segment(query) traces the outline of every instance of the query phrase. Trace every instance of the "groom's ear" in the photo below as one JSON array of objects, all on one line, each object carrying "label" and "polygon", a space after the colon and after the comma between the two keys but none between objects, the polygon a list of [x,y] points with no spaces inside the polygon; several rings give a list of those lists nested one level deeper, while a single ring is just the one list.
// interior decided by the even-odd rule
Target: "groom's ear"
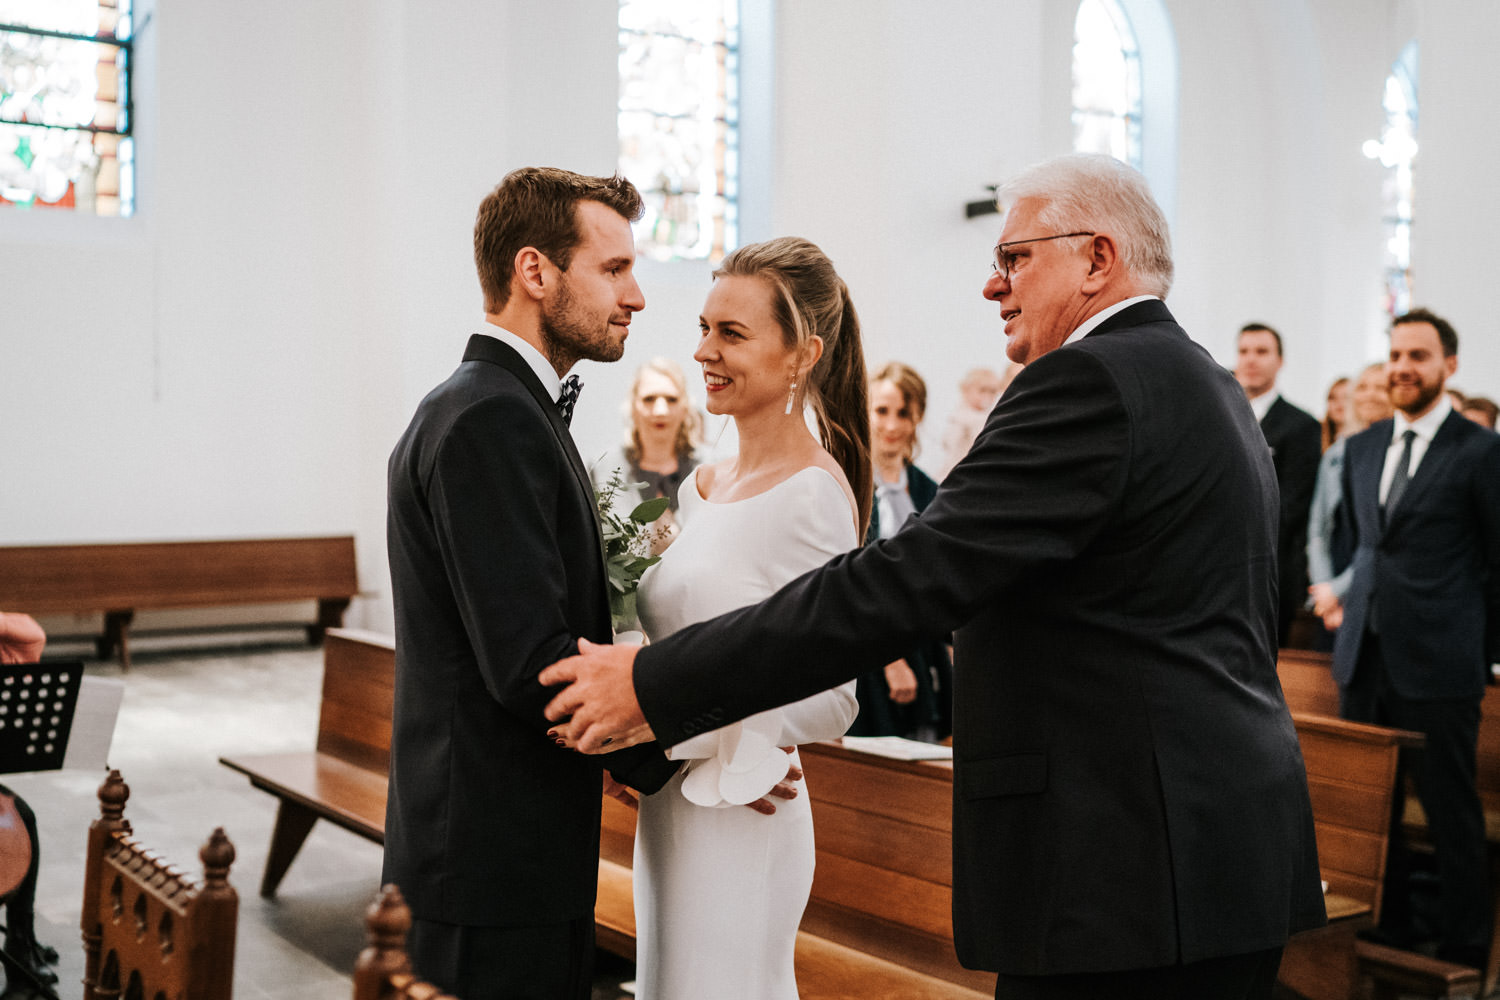
[{"label": "groom's ear", "polygon": [[549,278],[546,272],[551,266],[550,261],[536,248],[528,246],[518,251],[513,264],[512,291],[519,291],[534,301],[542,301]]}]

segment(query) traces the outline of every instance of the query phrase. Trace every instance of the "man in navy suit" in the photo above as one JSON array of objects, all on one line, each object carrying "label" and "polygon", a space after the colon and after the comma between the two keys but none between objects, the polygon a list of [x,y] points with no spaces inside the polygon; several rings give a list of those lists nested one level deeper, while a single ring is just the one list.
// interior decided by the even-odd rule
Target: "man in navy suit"
[{"label": "man in navy suit", "polygon": [[1321,428],[1316,418],[1287,401],[1277,389],[1277,377],[1284,361],[1281,334],[1263,323],[1250,323],[1240,329],[1235,375],[1245,391],[1271,452],[1279,489],[1278,570],[1278,643],[1285,647],[1298,610],[1305,604],[1307,593],[1306,539],[1312,498],[1321,456]]},{"label": "man in navy suit", "polygon": [[920,637],[954,634],[954,931],[963,964],[997,972],[997,998],[1269,998],[1287,935],[1324,922],[1310,805],[1298,740],[1275,673],[1276,482],[1268,450],[1239,384],[1179,327],[1163,302],[1173,271],[1166,223],[1139,173],[1106,156],[1074,155],[1041,164],[1001,192],[1009,208],[984,295],[999,304],[1010,358],[1024,365],[963,461],[948,475],[930,506],[895,536],[839,557],[757,605],[680,631],[652,646],[594,648],[543,673],[543,683],[574,681],[547,709],[584,751],[653,733],[668,744],[840,683],[893,660]]},{"label": "man in navy suit", "polygon": [[[1334,617],[1342,616],[1334,649],[1334,675],[1341,687],[1341,711],[1346,718],[1422,732],[1426,740],[1414,775],[1435,851],[1443,900],[1438,957],[1474,966],[1483,964],[1489,921],[1483,812],[1476,788],[1476,751],[1481,702],[1492,664],[1500,660],[1500,437],[1455,413],[1444,386],[1457,369],[1458,337],[1450,323],[1424,309],[1397,317],[1391,329],[1388,380],[1395,415],[1348,439],[1343,469],[1343,500],[1355,538],[1350,587]],[[1401,803],[1397,801],[1381,931],[1395,945],[1410,945],[1412,932],[1407,856],[1401,836]]]},{"label": "man in navy suit", "polygon": [[[383,879],[398,884],[414,914],[408,950],[421,975],[464,1000],[585,1000],[590,995],[601,795],[601,765],[555,745],[542,712],[549,695],[535,680],[543,667],[574,649],[575,636],[608,643],[611,629],[603,555],[590,482],[566,423],[577,391],[561,381],[578,359],[613,361],[621,357],[632,316],[645,305],[632,268],[636,258],[629,220],[639,217],[642,200],[628,180],[586,177],[551,168],[526,168],[509,174],[481,205],[473,236],[486,322],[469,339],[461,366],[423,400],[389,460],[388,542],[396,625],[396,678]],[[660,787],[675,768],[655,746],[640,746],[604,759],[613,777],[647,791]]]}]

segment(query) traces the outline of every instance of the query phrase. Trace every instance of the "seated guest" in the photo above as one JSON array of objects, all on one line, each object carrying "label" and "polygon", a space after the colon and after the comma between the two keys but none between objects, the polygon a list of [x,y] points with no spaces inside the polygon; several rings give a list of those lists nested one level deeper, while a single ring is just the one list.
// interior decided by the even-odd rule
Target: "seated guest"
[{"label": "seated guest", "polygon": [[[910,516],[925,509],[937,492],[937,484],[912,462],[918,447],[917,432],[924,415],[927,396],[925,382],[913,369],[894,361],[877,371],[870,381],[869,401],[872,453],[875,476],[875,501],[866,541],[893,537]],[[900,736],[934,743],[951,733],[951,663],[944,643],[930,639],[911,648],[904,657],[857,678],[858,715],[849,733],[858,736]]]},{"label": "seated guest", "polygon": [[1325,415],[1322,421],[1322,448],[1324,452],[1343,435],[1343,429],[1347,421],[1349,389],[1349,379],[1345,377],[1338,377],[1329,388],[1325,403]]},{"label": "seated guest", "polygon": [[1496,428],[1497,418],[1500,414],[1500,407],[1491,399],[1481,396],[1469,396],[1459,410],[1463,416],[1479,424],[1492,430]]},{"label": "seated guest", "polygon": [[1390,418],[1393,410],[1389,395],[1384,362],[1368,365],[1358,377],[1353,391],[1350,416],[1341,435],[1325,452],[1320,466],[1309,515],[1307,555],[1310,584],[1309,593],[1314,613],[1324,620],[1325,635],[1319,647],[1331,651],[1332,632],[1337,628],[1337,618],[1328,618],[1349,585],[1348,567],[1351,554],[1345,525],[1340,525],[1341,477],[1345,439],[1378,421]]},{"label": "seated guest", "polygon": [[622,449],[595,462],[591,471],[596,491],[602,490],[616,471],[620,471],[624,490],[615,498],[616,507],[626,514],[644,500],[665,496],[669,501],[668,511],[655,523],[661,529],[652,548],[659,555],[678,531],[672,514],[678,509],[678,489],[690,472],[698,465],[703,421],[701,413],[690,403],[684,374],[676,363],[659,356],[638,368],[625,407],[626,428]]},{"label": "seated guest", "polygon": [[1279,587],[1278,643],[1285,647],[1296,612],[1304,604],[1308,577],[1305,556],[1308,515],[1318,468],[1320,449],[1319,421],[1281,397],[1277,387],[1277,376],[1283,364],[1282,339],[1277,331],[1262,323],[1249,323],[1240,330],[1235,377],[1243,387],[1271,452],[1279,489],[1280,508],[1277,562]]}]

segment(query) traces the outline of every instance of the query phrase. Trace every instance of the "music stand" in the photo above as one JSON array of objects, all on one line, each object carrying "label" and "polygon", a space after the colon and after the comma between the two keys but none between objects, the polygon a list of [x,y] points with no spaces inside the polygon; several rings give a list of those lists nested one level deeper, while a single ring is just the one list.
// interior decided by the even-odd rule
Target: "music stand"
[{"label": "music stand", "polygon": [[[72,728],[84,673],[82,661],[54,661],[39,663],[0,666],[0,774],[62,769]],[[56,999],[56,991],[28,962],[10,954],[11,934],[18,931],[35,948],[40,948],[29,928],[6,928],[6,948],[0,950],[0,963],[5,969],[7,991],[24,984],[44,997]],[[9,913],[10,896],[4,900],[12,923],[15,915]]]}]

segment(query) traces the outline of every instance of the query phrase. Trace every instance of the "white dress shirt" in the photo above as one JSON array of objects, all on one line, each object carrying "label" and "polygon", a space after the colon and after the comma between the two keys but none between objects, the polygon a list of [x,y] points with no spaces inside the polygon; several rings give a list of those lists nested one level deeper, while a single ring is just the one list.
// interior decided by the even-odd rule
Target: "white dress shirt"
[{"label": "white dress shirt", "polygon": [[1411,421],[1399,410],[1395,412],[1392,440],[1386,455],[1380,484],[1379,501],[1384,505],[1404,446],[1403,435],[1408,430],[1415,431],[1416,435],[1412,442],[1408,481],[1415,477],[1418,468],[1436,432],[1452,411],[1451,401],[1445,392],[1440,395],[1438,404],[1426,414],[1415,421]]},{"label": "white dress shirt", "polygon": [[1263,422],[1269,410],[1280,397],[1279,391],[1273,382],[1270,389],[1258,396],[1250,398],[1249,402],[1257,422]]},{"label": "white dress shirt", "polygon": [[533,345],[519,336],[493,323],[486,323],[487,328],[481,332],[498,340],[513,348],[531,368],[554,403],[559,399],[561,388],[561,380],[548,359]]}]

